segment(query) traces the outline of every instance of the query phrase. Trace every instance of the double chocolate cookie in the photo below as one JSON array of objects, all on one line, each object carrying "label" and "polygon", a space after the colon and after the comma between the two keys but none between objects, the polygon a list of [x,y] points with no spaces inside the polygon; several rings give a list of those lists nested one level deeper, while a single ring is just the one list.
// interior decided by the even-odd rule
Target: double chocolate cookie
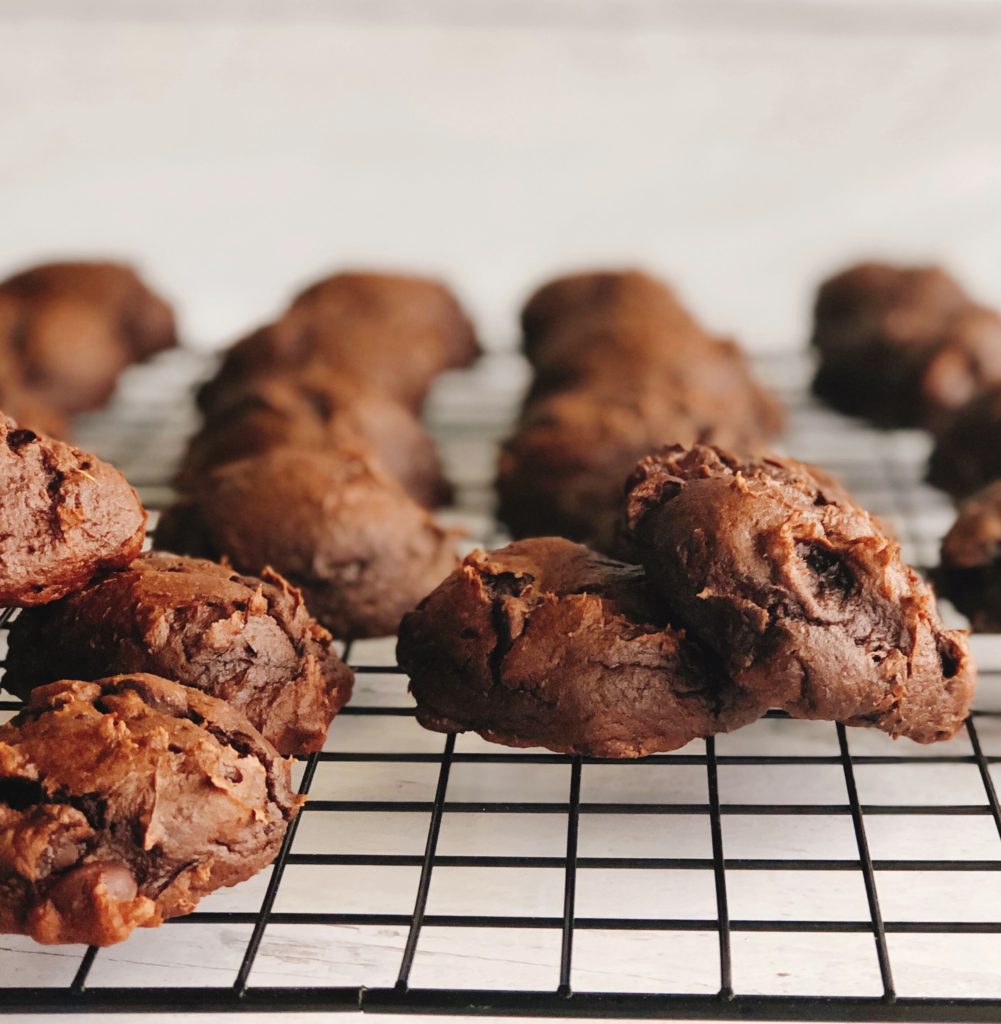
[{"label": "double chocolate cookie", "polygon": [[29,706],[0,730],[0,932],[26,934],[43,943],[112,944],[126,939],[135,927],[149,927],[193,910],[203,895],[247,879],[272,861],[301,802],[290,790],[290,766],[235,708],[201,692],[155,676],[138,673],[89,682],[61,681],[33,691]]},{"label": "double chocolate cookie", "polygon": [[689,451],[675,445],[643,460],[629,482],[627,510],[629,538],[674,622],[716,655],[729,677],[756,698],[796,717],[830,719],[853,725],[873,725],[892,735],[928,742],[949,738],[963,725],[972,697],[976,674],[962,633],[944,630],[930,589],[900,560],[898,543],[838,488],[829,488],[800,463],[775,458],[741,459],[716,448],[697,446]]},{"label": "double chocolate cookie", "polygon": [[423,278],[344,272],[307,288],[277,321],[250,334],[228,350],[215,377],[200,389],[197,402],[207,414],[228,403],[232,390],[241,390],[247,381],[296,372],[308,375],[333,372],[358,391],[391,399],[414,411],[419,410],[435,377],[445,369],[470,364],[480,352],[469,320],[450,291],[438,282]]},{"label": "double chocolate cookie", "polygon": [[718,442],[742,450],[755,450],[781,429],[782,415],[776,403],[757,385],[737,345],[710,335],[683,309],[668,286],[639,271],[578,274],[544,285],[527,303],[522,314],[525,348],[536,373],[514,433],[503,445],[498,470],[499,515],[515,537],[557,534],[613,551],[614,526],[620,515],[625,480],[638,458],[666,443]]},{"label": "double chocolate cookie", "polygon": [[425,509],[416,504],[367,451],[353,448],[324,453],[279,447],[263,455],[234,462],[208,473],[185,499],[162,514],[155,536],[156,547],[214,559],[225,558],[241,571],[258,574],[270,565],[302,590],[311,613],[341,639],[388,635],[396,631],[400,617],[457,565],[453,535],[438,526]]},{"label": "double chocolate cookie", "polygon": [[155,552],[57,602],[23,612],[11,625],[3,687],[27,699],[31,689],[62,678],[94,679],[123,673],[146,672],[164,676],[230,702],[283,754],[307,753],[322,748],[331,720],[350,696],[354,676],[331,649],[332,637],[308,614],[299,591],[267,568],[259,578],[242,575],[212,562]]},{"label": "double chocolate cookie", "polygon": [[45,604],[83,586],[99,571],[127,566],[139,553],[143,543],[146,514],[135,492],[116,469],[71,445],[43,438],[0,414],[0,468],[4,482],[4,494],[0,504],[0,606]]},{"label": "double chocolate cookie", "polygon": [[342,378],[348,386],[396,401],[415,413],[419,411],[434,380],[444,367],[443,340],[424,326],[410,327],[398,324],[373,325],[362,319],[329,322],[293,309],[278,320],[251,333],[228,349],[215,376],[201,387],[197,394],[198,406],[209,416],[231,402],[233,393],[242,393],[249,382],[296,373],[308,377],[333,373]]},{"label": "double chocolate cookie", "polygon": [[293,373],[273,378],[254,378],[226,392],[227,402],[220,402],[191,441],[177,479],[182,489],[194,488],[207,470],[282,446],[317,452],[336,450],[347,445],[367,445],[414,499],[428,508],[448,503],[452,493],[431,440],[414,414],[406,407],[380,394],[364,391],[347,378],[328,370],[311,374]]},{"label": "double chocolate cookie", "polygon": [[408,673],[420,723],[429,729],[448,732],[474,730],[490,740],[514,746],[543,746],[557,751],[624,759],[677,748],[692,740],[746,724],[762,714],[766,707],[722,677],[683,633],[668,626],[642,570],[598,555],[582,546],[556,537],[520,541],[493,552],[476,551],[402,621],[398,645],[398,662]]},{"label": "double chocolate cookie", "polygon": [[974,303],[958,283],[939,266],[901,267],[867,262],[851,268],[822,283],[815,305],[812,341],[820,356],[813,387],[818,395],[840,411],[867,418],[882,426],[940,426],[953,411],[991,382],[1001,380],[1001,315]]},{"label": "double chocolate cookie", "polygon": [[567,329],[571,323],[583,324],[603,319],[619,322],[634,320],[667,323],[679,331],[699,329],[695,321],[666,283],[637,268],[580,272],[559,277],[544,284],[529,297],[520,313],[524,350],[532,364],[537,364],[553,344],[566,346],[576,331]]},{"label": "double chocolate cookie", "polygon": [[928,482],[958,497],[970,495],[1001,476],[1001,382],[984,389],[955,412],[937,433],[928,468]]},{"label": "double chocolate cookie", "polygon": [[975,631],[1001,632],[1001,481],[996,481],[966,499],[960,506],[958,517],[942,542],[940,565],[936,571],[935,581],[941,593],[969,618]]},{"label": "double chocolate cookie", "polygon": [[177,343],[172,309],[146,286],[130,266],[100,262],[65,262],[40,265],[16,274],[0,284],[0,345],[6,347],[18,364],[22,388],[61,413],[73,413],[97,407],[107,402],[121,372],[129,365]]},{"label": "double chocolate cookie", "polygon": [[359,320],[372,324],[396,324],[403,330],[425,328],[442,341],[442,369],[467,367],[477,359],[481,352],[472,323],[452,291],[440,281],[419,276],[358,271],[348,271],[334,274],[313,283],[297,295],[290,307],[291,312],[303,314],[331,323]]},{"label": "double chocolate cookie", "polygon": [[740,448],[752,446],[758,438],[752,428],[745,434],[738,424],[716,423],[679,403],[664,402],[664,395],[652,387],[640,386],[597,401],[591,392],[566,391],[531,404],[524,413],[518,431],[503,444],[499,458],[497,484],[499,502],[498,515],[514,536],[552,535],[587,541],[602,551],[613,551],[624,498],[625,480],[639,459],[668,440],[684,444],[711,441]]}]

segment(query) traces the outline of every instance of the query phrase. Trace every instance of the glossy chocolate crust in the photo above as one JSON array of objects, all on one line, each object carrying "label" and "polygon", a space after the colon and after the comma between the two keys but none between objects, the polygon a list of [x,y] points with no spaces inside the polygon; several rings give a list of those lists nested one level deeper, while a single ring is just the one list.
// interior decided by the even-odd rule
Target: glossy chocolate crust
[{"label": "glossy chocolate crust", "polygon": [[354,676],[331,648],[332,636],[308,614],[300,592],[272,570],[264,569],[260,578],[243,575],[213,562],[156,552],[138,558],[132,565],[52,604],[24,611],[11,625],[3,687],[25,698],[34,687],[65,678],[91,679],[131,672],[146,672],[164,676],[230,702],[283,754],[301,754],[321,749],[332,719],[350,697]]},{"label": "glossy chocolate crust", "polygon": [[974,691],[975,671],[963,634],[942,627],[930,588],[900,560],[898,543],[838,488],[827,487],[802,464],[778,458],[741,459],[717,448],[673,446],[643,460],[630,480],[627,509],[629,537],[674,620],[720,657],[723,667],[740,687],[796,717],[830,719],[853,725],[873,725],[892,735],[928,742],[950,738],[964,723]]},{"label": "glossy chocolate crust", "polygon": [[513,746],[543,746],[557,751],[613,758],[630,758],[680,747],[692,740],[737,727],[758,718],[765,708],[717,673],[684,634],[667,626],[641,569],[609,559],[559,537],[520,541],[492,552],[475,551],[401,623],[397,660],[408,674],[420,724],[441,732],[476,731],[487,739]]},{"label": "glossy chocolate crust", "polygon": [[291,791],[290,767],[237,710],[220,700],[157,676],[137,674],[86,682],[62,681],[34,690],[29,707],[0,729],[0,932],[27,934],[39,942],[108,945],[125,940],[135,928],[157,926],[165,919],[192,912],[202,896],[250,877],[275,859],[287,826],[302,802]]},{"label": "glossy chocolate crust", "polygon": [[0,469],[3,475],[5,495],[0,505],[0,606],[12,605],[23,606],[47,603],[85,585],[99,571],[127,566],[138,555],[143,543],[146,515],[138,496],[116,469],[89,454],[67,444],[42,437],[0,414]]}]

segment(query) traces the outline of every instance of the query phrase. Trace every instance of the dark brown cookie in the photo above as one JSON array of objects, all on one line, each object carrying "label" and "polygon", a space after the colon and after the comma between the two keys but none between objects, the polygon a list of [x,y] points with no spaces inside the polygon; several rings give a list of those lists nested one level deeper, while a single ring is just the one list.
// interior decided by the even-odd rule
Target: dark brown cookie
[{"label": "dark brown cookie", "polygon": [[943,540],[941,550],[941,563],[935,574],[935,581],[941,593],[969,618],[974,630],[985,632],[1001,632],[1001,481],[996,481],[966,499],[961,505],[957,519]]},{"label": "dark brown cookie", "polygon": [[283,448],[226,465],[208,474],[189,497],[164,513],[155,534],[156,547],[212,558],[225,557],[241,571],[255,573],[270,565],[302,590],[311,613],[341,639],[395,634],[400,617],[457,565],[453,535],[439,527],[425,509],[416,504],[367,450],[352,448],[333,453],[319,453]]},{"label": "dark brown cookie", "polygon": [[228,350],[216,375],[198,391],[199,406],[209,414],[230,401],[229,393],[240,390],[249,379],[273,378],[276,373],[334,373],[363,392],[380,394],[418,411],[435,377],[447,368],[468,365],[480,352],[470,321],[450,291],[438,282],[423,278],[363,273],[342,273],[323,280],[302,292],[279,320],[245,337]]},{"label": "dark brown cookie", "polygon": [[146,514],[136,494],[117,470],[97,458],[67,444],[43,438],[0,414],[0,470],[4,476],[5,498],[0,504],[0,606],[44,604],[82,587],[99,571],[126,566],[137,556],[143,543]]},{"label": "dark brown cookie", "polygon": [[322,452],[357,443],[371,447],[389,473],[397,479],[414,499],[427,508],[449,503],[452,493],[431,440],[415,415],[406,407],[379,394],[365,391],[352,381],[330,371],[253,379],[227,393],[228,401],[219,404],[190,443],[177,480],[183,489],[193,488],[208,469],[283,446]]},{"label": "dark brown cookie", "polygon": [[604,551],[614,551],[615,524],[620,518],[625,480],[639,458],[665,444],[710,440],[749,452],[767,443],[782,427],[780,408],[755,381],[740,349],[730,341],[711,337],[681,311],[668,287],[637,273],[584,275],[545,285],[526,306],[526,325],[536,332],[531,354],[536,374],[514,434],[503,445],[498,468],[499,516],[515,537],[552,534],[588,542]]},{"label": "dark brown cookie", "polygon": [[553,342],[565,352],[576,336],[579,324],[604,319],[619,323],[630,320],[665,323],[680,331],[699,330],[698,325],[667,284],[640,270],[628,269],[578,272],[554,279],[541,286],[526,301],[521,314],[524,351],[534,364]]},{"label": "dark brown cookie", "polygon": [[498,516],[515,537],[555,535],[590,543],[602,550],[610,551],[623,501],[625,481],[640,457],[667,442],[692,443],[715,436],[683,410],[663,401],[660,394],[645,388],[600,400],[588,390],[562,392],[530,406],[514,435],[503,444],[498,465],[497,488],[499,499]]},{"label": "dark brown cookie", "polygon": [[41,265],[18,274],[0,284],[0,319],[2,340],[18,361],[24,386],[55,408],[70,413],[99,407],[108,400],[122,371],[131,363],[177,343],[171,308],[151,292],[129,267],[105,263],[58,263]]},{"label": "dark brown cookie", "polygon": [[260,578],[245,576],[212,562],[155,552],[137,559],[129,568],[104,578],[58,602],[23,612],[11,625],[3,687],[25,698],[34,687],[65,678],[91,679],[142,671],[164,676],[230,702],[283,754],[307,753],[322,748],[332,719],[350,697],[354,676],[331,649],[332,636],[309,616],[299,592],[278,575],[265,568]]},{"label": "dark brown cookie", "polygon": [[785,419],[777,402],[756,382],[743,352],[734,342],[697,332],[676,331],[662,323],[587,323],[577,333],[578,350],[569,353],[553,346],[540,360],[525,403],[526,407],[562,391],[587,391],[598,401],[622,401],[641,391],[648,397],[648,408],[661,410],[661,415],[682,413],[703,424],[760,441],[780,433]]},{"label": "dark brown cookie", "polygon": [[233,393],[243,394],[248,382],[294,373],[308,377],[333,373],[361,391],[382,395],[416,411],[421,407],[433,381],[446,365],[442,338],[423,325],[372,325],[363,320],[330,321],[292,310],[281,319],[248,335],[228,349],[215,376],[200,388],[196,397],[202,411],[211,415],[233,401]]},{"label": "dark brown cookie", "polygon": [[43,943],[89,943],[104,946],[125,940],[135,927],[149,927],[193,910],[202,896],[250,877],[271,862],[301,801],[290,790],[290,767],[240,713],[222,701],[156,676],[140,674],[88,682],[62,681],[34,690],[29,707],[0,729],[0,933],[24,933]]},{"label": "dark brown cookie", "polygon": [[1001,379],[1001,318],[993,311],[975,305],[958,283],[940,267],[902,267],[868,262],[851,268],[823,282],[816,300],[812,341],[820,356],[813,390],[836,409],[868,418],[881,426],[937,426],[950,412],[990,382]]},{"label": "dark brown cookie", "polygon": [[930,589],[900,560],[898,544],[840,490],[824,487],[803,464],[775,458],[742,460],[718,449],[698,445],[689,451],[676,446],[642,460],[629,484],[628,519],[631,540],[674,619],[719,657],[736,684],[796,717],[831,719],[854,725],[873,725],[894,736],[930,742],[951,737],[964,723],[974,689],[975,670],[962,633],[944,630]]},{"label": "dark brown cookie", "polygon": [[957,410],[944,424],[937,434],[929,463],[928,482],[958,497],[970,495],[1001,476],[1001,382],[983,390]]},{"label": "dark brown cookie", "polygon": [[12,341],[26,385],[47,403],[70,414],[100,407],[110,399],[121,373],[131,362],[131,354],[106,309],[77,300],[55,298],[21,305],[21,316]]},{"label": "dark brown cookie", "polygon": [[680,747],[692,740],[744,725],[766,710],[711,669],[700,652],[682,633],[667,626],[640,569],[601,556],[559,537],[520,541],[493,552],[476,551],[402,622],[397,660],[408,674],[419,721],[427,728],[448,732],[474,730],[490,740],[514,746],[544,746],[557,751],[625,759]]},{"label": "dark brown cookie", "polygon": [[131,266],[111,262],[66,261],[42,264],[17,273],[0,284],[0,290],[33,303],[54,299],[77,301],[103,309],[114,321],[128,345],[133,360],[142,360],[160,351],[176,346],[177,338],[174,316],[169,305],[147,286]]},{"label": "dark brown cookie", "polygon": [[933,431],[945,426],[958,409],[973,397],[996,382],[1001,382],[1001,316],[993,310],[971,304],[955,317],[944,332],[941,344],[923,361],[916,387],[918,404],[921,411],[921,425]]},{"label": "dark brown cookie", "polygon": [[315,282],[302,291],[292,302],[290,310],[333,322],[360,320],[370,324],[397,324],[410,328],[423,326],[441,338],[444,346],[444,367],[465,367],[475,361],[480,352],[473,325],[452,291],[443,282],[419,276],[358,271],[349,271],[334,274]]}]

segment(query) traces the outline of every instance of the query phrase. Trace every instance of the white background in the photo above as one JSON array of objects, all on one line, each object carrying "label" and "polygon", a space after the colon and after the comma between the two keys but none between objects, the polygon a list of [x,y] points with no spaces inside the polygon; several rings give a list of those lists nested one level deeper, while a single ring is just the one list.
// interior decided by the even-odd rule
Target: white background
[{"label": "white background", "polygon": [[187,334],[196,344],[217,345],[274,312],[296,284],[329,268],[357,261],[438,270],[456,281],[497,345],[511,342],[512,312],[528,286],[550,271],[581,263],[644,261],[672,276],[705,320],[759,348],[802,344],[810,292],[820,274],[859,254],[945,259],[986,301],[1001,302],[1001,6],[969,0],[913,3],[767,0],[716,3],[476,2],[265,3],[7,0],[0,11],[0,270],[59,253],[110,252],[137,259],[179,305]]}]

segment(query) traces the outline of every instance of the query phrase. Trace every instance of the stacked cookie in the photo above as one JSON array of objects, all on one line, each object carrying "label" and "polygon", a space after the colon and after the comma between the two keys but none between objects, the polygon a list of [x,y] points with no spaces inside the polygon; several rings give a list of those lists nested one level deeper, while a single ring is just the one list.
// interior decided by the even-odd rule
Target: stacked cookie
[{"label": "stacked cookie", "polygon": [[0,466],[8,486],[0,503],[0,602],[22,608],[10,628],[4,688],[26,699],[27,708],[0,729],[0,931],[23,932],[42,942],[114,943],[143,927],[192,910],[202,895],[247,878],[272,860],[301,801],[291,791],[290,763],[282,755],[319,750],[333,717],[351,694],[353,675],[331,649],[332,637],[307,612],[300,592],[270,570],[257,579],[207,561],[158,554],[141,556],[146,514],[136,494],[112,467],[68,444],[48,440],[4,417],[0,419]]},{"label": "stacked cookie", "polygon": [[534,369],[534,378],[514,434],[503,446],[498,470],[499,516],[515,537],[553,534],[590,542],[604,551],[612,548],[625,478],[639,457],[664,443],[712,440],[748,452],[778,433],[782,419],[779,409],[753,379],[739,349],[732,342],[712,337],[692,318],[665,284],[640,271],[608,271],[564,276],[541,287],[522,309],[523,347]]},{"label": "stacked cookie", "polygon": [[98,407],[108,400],[123,369],[177,343],[174,316],[169,306],[145,284],[130,266],[107,262],[63,262],[38,265],[0,282],[0,406],[25,425],[57,436],[66,432],[66,416]]},{"label": "stacked cookie", "polygon": [[302,589],[312,614],[345,639],[393,634],[401,615],[455,566],[454,535],[437,524],[426,509],[448,502],[452,492],[418,414],[434,378],[446,369],[468,365],[480,351],[470,321],[451,292],[438,282],[420,278],[368,273],[340,273],[321,281],[299,294],[279,321],[252,333],[227,351],[217,375],[198,392],[206,423],[192,441],[178,477],[184,498],[163,516],[154,537],[157,547],[229,561],[243,572],[259,573],[271,565]]},{"label": "stacked cookie", "polygon": [[975,674],[963,633],[944,630],[930,589],[900,560],[898,543],[836,485],[803,464],[773,457],[739,458],[720,449],[698,445],[688,449],[675,445],[642,460],[628,481],[625,508],[626,538],[640,565],[627,565],[560,538],[527,539],[491,553],[477,552],[402,621],[397,656],[409,676],[422,725],[441,731],[473,730],[496,742],[608,757],[634,757],[665,750],[749,723],[774,706],[795,717],[866,725],[925,743],[950,738],[963,724],[972,698]]}]

